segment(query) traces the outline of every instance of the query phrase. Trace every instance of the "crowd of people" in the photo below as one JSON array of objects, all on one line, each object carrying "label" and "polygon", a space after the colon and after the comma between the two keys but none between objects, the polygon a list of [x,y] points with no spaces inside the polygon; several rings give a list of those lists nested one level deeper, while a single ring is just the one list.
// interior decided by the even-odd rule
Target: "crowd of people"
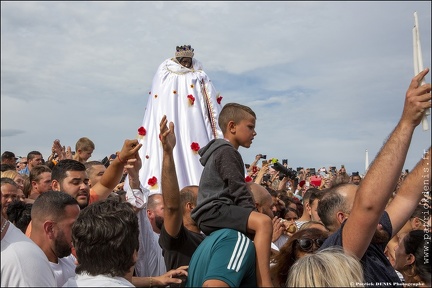
[{"label": "crowd of people", "polygon": [[[99,161],[90,159],[96,146],[87,136],[77,140],[74,151],[69,147],[62,146],[59,139],[53,141],[51,154],[45,159],[38,150],[19,158],[10,150],[1,154],[1,286],[62,287],[205,287],[304,287],[431,286],[431,269],[429,264],[431,228],[430,147],[411,171],[402,171],[414,131],[420,123],[426,109],[431,107],[431,84],[419,84],[429,70],[425,69],[413,78],[406,93],[402,116],[386,140],[365,175],[357,173],[347,174],[346,167],[294,168],[259,154],[246,166],[238,151],[239,147],[249,148],[255,135],[256,115],[250,107],[237,103],[227,103],[217,110],[218,127],[203,146],[188,161],[199,160],[200,178],[196,179],[197,168],[193,167],[193,182],[187,177],[188,171],[178,154],[186,144],[179,129],[181,121],[162,114],[151,134],[158,138],[159,163],[149,165],[146,139],[126,139],[117,153]],[[181,65],[186,68],[174,71],[185,73],[200,62],[192,61],[193,49],[187,45],[177,47],[176,56],[159,69]],[[156,175],[159,183],[146,181]],[[154,80],[161,88],[165,85]]]}]

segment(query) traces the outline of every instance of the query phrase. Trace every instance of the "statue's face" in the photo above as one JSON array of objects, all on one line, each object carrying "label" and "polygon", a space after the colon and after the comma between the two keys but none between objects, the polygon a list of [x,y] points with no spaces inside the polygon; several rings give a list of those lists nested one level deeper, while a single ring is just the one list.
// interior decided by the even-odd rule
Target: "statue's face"
[{"label": "statue's face", "polygon": [[181,59],[179,63],[183,66],[187,68],[191,68],[192,66],[192,58],[188,57],[185,57],[181,58]]}]

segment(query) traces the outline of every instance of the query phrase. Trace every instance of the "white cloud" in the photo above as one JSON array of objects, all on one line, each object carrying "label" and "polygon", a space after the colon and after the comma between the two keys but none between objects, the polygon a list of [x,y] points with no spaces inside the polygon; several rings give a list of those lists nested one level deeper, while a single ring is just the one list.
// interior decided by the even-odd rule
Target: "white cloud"
[{"label": "white cloud", "polygon": [[[364,171],[364,150],[368,148],[371,161],[401,115],[405,92],[413,75],[411,32],[414,22],[413,12],[418,11],[424,63],[425,67],[431,67],[431,3],[418,1],[373,2],[209,1],[169,2],[165,1],[65,2],[2,1],[1,6],[1,92],[2,148],[23,156],[32,150],[39,150],[47,157],[54,139],[59,138],[63,144],[73,146],[80,137],[87,136],[96,143],[93,159],[99,159],[121,148],[125,138],[136,138],[136,130],[142,120],[152,78],[159,64],[165,59],[172,56],[177,45],[190,44],[195,48],[195,53],[226,102],[238,102],[249,105],[257,114],[257,136],[250,149],[240,149],[246,163],[252,162],[256,154],[263,153],[280,159],[288,158],[291,166],[322,166],[346,164],[348,171]],[[421,156],[421,151],[430,145],[430,134],[419,127],[415,133],[405,167],[411,169]]]}]

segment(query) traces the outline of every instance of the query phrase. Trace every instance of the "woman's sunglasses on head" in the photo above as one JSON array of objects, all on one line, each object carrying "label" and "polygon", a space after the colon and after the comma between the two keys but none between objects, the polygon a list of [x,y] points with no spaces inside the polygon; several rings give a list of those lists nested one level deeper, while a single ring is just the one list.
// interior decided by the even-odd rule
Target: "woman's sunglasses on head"
[{"label": "woman's sunglasses on head", "polygon": [[[321,247],[324,242],[325,239],[317,238],[319,239],[303,238],[299,238],[301,239],[297,239],[297,243],[298,243],[301,250],[305,252],[310,252],[314,251],[319,248],[320,247]],[[314,242],[316,249],[314,250],[313,251]]]}]

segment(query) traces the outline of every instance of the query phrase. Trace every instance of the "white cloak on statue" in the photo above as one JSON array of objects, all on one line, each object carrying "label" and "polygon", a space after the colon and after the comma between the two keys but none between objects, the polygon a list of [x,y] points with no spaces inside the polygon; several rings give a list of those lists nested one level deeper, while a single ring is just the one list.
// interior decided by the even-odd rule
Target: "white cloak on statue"
[{"label": "white cloak on statue", "polygon": [[[223,106],[221,97],[204,71],[200,62],[193,58],[192,68],[187,68],[170,59],[165,60],[159,67],[153,79],[152,85],[141,126],[146,130],[146,135],[138,141],[144,145],[139,149],[139,154],[142,160],[142,167],[139,174],[141,185],[150,190],[150,194],[161,193],[162,146],[159,139],[160,129],[159,125],[163,115],[167,116],[168,123],[172,121],[175,127],[176,143],[173,153],[180,190],[187,185],[198,185],[203,168],[199,160],[200,156],[195,149],[203,147],[211,140],[217,138],[224,138],[218,124],[218,116]],[[158,182],[151,186],[155,181],[148,183],[152,178]]]}]

